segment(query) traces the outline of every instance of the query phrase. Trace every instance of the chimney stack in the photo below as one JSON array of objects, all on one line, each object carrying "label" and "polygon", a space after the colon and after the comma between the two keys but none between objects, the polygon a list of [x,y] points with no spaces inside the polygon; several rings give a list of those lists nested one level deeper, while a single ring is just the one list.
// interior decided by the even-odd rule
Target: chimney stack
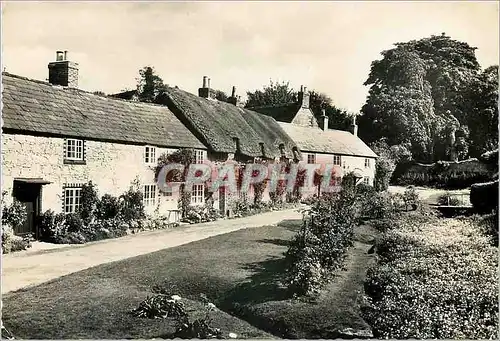
[{"label": "chimney stack", "polygon": [[210,78],[206,76],[204,76],[203,79],[202,87],[198,89],[199,97],[206,98],[210,98],[215,99],[216,96],[215,91],[213,91],[210,87]]},{"label": "chimney stack", "polygon": [[310,102],[310,96],[308,92],[307,91],[307,87],[304,87],[302,84],[299,92],[298,95],[298,103],[301,107],[302,108],[309,108]]},{"label": "chimney stack", "polygon": [[358,132],[358,126],[356,122],[356,115],[353,115],[353,119],[351,127],[351,131],[354,136],[357,136]]},{"label": "chimney stack", "polygon": [[322,109],[322,118],[323,120],[322,125],[323,125],[322,127],[324,131],[327,131],[328,129],[328,125],[329,119],[325,112],[325,109]]},{"label": "chimney stack", "polygon": [[78,64],[74,62],[68,61],[68,51],[56,51],[56,61],[48,63],[49,73],[49,83],[54,85],[67,86],[73,88],[78,88]]},{"label": "chimney stack", "polygon": [[237,106],[241,107],[242,105],[240,104],[242,104],[240,100],[239,96],[236,96],[236,88],[237,87],[233,86],[231,95],[227,100],[227,102],[236,106]]}]

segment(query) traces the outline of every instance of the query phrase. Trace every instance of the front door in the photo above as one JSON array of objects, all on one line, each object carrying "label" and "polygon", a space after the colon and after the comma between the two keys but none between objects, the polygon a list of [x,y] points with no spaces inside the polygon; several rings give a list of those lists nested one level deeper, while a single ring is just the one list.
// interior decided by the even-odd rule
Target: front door
[{"label": "front door", "polygon": [[38,237],[37,230],[37,223],[41,208],[40,202],[41,198],[41,184],[31,183],[27,183],[14,180],[13,195],[15,199],[24,204],[26,212],[26,219],[23,225],[15,228],[14,233],[17,235],[25,235],[30,233],[34,234],[36,238]]},{"label": "front door", "polygon": [[226,215],[226,199],[225,186],[224,188],[223,186],[219,188],[219,206],[220,214],[225,217]]}]

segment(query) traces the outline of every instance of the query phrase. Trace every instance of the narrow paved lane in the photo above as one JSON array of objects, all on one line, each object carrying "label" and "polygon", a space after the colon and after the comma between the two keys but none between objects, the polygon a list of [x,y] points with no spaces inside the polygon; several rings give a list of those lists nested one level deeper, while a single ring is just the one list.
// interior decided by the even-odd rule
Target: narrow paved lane
[{"label": "narrow paved lane", "polygon": [[55,278],[105,263],[116,261],[184,244],[214,236],[246,228],[277,224],[284,219],[301,219],[301,213],[296,209],[291,210],[279,211],[265,213],[249,217],[227,220],[222,220],[166,230],[149,231],[138,234],[81,245],[77,245],[31,253],[23,252],[2,255],[2,294],[32,285],[37,285]]}]

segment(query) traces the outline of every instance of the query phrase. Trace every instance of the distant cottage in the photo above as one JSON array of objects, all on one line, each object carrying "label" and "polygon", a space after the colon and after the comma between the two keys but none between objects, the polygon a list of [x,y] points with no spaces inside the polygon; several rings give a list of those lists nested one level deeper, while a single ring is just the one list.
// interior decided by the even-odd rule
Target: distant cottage
[{"label": "distant cottage", "polygon": [[302,153],[304,163],[315,164],[315,163],[332,164],[336,166],[336,175],[339,181],[346,173],[353,172],[366,184],[373,185],[375,173],[375,161],[377,156],[357,135],[357,125],[354,117],[351,132],[339,130],[328,129],[328,117],[323,113],[322,120],[318,123],[310,107],[310,97],[306,87],[302,86],[298,94],[298,101],[294,103],[286,103],[281,105],[254,107],[249,109],[269,116],[275,119],[296,144]]}]

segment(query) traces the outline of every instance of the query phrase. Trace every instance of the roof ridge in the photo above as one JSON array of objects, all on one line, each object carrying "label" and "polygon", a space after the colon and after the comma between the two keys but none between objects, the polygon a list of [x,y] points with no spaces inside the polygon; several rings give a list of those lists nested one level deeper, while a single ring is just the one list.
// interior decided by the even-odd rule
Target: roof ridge
[{"label": "roof ridge", "polygon": [[74,91],[82,93],[87,94],[101,98],[109,99],[115,101],[119,101],[141,105],[156,107],[161,107],[169,110],[167,106],[160,104],[148,102],[143,102],[113,97],[109,95],[102,96],[90,91],[66,86],[55,85],[48,82],[22,76],[14,74],[7,72],[2,72],[2,76],[6,75],[11,77],[28,81],[39,84],[45,85],[50,87],[55,90],[64,91]]}]

